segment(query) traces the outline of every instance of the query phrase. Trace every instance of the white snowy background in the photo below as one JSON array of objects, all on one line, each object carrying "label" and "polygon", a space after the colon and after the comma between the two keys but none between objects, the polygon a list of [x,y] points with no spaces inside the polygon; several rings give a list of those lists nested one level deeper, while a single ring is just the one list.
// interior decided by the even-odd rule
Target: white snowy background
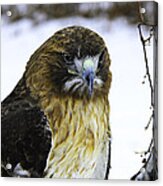
[{"label": "white snowy background", "polygon": [[[103,37],[108,47],[112,62],[111,67],[113,78],[112,84],[109,97],[111,108],[110,121],[112,132],[112,151],[111,164],[112,168],[110,171],[109,179],[129,179],[139,170],[142,165],[142,157],[135,152],[141,152],[147,150],[151,137],[151,128],[147,130],[144,129],[148,121],[151,114],[150,108],[150,91],[147,80],[145,84],[142,84],[143,78],[145,74],[145,67],[142,48],[138,33],[136,26],[129,26],[125,20],[121,19],[111,22],[104,18],[97,18],[87,19],[79,17],[69,17],[71,18],[58,19],[51,21],[44,22],[35,26],[28,20],[23,20],[19,22],[10,24],[6,24],[4,19],[2,17],[1,36],[1,100],[3,100],[13,89],[24,72],[27,61],[33,52],[46,40],[58,30],[71,25],[79,25],[90,28]],[[151,74],[152,72],[152,62],[153,58],[152,53],[152,44],[148,48],[149,52],[150,66]]]}]

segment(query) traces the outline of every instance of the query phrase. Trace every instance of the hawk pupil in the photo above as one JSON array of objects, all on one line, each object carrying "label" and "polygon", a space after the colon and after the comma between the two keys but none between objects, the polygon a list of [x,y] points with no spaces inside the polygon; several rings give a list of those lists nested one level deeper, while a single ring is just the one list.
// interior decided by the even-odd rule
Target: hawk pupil
[{"label": "hawk pupil", "polygon": [[72,56],[68,54],[64,54],[64,59],[66,63],[70,65],[73,64],[73,57]]}]

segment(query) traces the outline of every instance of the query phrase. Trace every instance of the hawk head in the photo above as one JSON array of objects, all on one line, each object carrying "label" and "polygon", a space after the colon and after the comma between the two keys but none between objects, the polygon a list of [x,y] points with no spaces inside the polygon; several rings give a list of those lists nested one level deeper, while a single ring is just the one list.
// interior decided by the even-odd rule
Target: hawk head
[{"label": "hawk head", "polygon": [[33,54],[28,63],[25,74],[26,78],[26,83],[29,88],[34,96],[38,97],[42,97],[48,94],[54,94],[57,96],[72,96],[80,99],[84,97],[89,98],[96,96],[100,96],[107,95],[109,90],[111,79],[111,74],[109,70],[110,60],[108,52],[104,42],[102,38],[96,33],[86,28],[77,26],[65,28],[57,32],[50,38]]}]

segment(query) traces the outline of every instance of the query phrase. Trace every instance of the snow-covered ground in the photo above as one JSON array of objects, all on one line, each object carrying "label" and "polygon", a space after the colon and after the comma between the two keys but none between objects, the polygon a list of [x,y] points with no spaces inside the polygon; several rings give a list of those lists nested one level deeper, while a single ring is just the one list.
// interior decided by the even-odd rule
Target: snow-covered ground
[{"label": "snow-covered ground", "polygon": [[[150,104],[150,92],[148,83],[142,84],[143,78],[145,74],[145,66],[143,58],[143,54],[138,32],[136,27],[129,27],[126,22],[122,19],[110,23],[107,19],[103,18],[86,19],[78,17],[70,17],[72,18],[60,19],[44,22],[34,27],[29,20],[24,20],[17,23],[5,25],[2,18],[1,39],[1,100],[3,100],[13,89],[25,70],[25,66],[31,54],[47,39],[56,31],[64,27],[72,25],[81,25],[89,28],[100,34],[104,39],[108,47],[112,59],[111,69],[113,76],[112,86],[109,97],[111,107],[110,120],[112,132],[112,168],[110,172],[110,179],[128,179],[139,170],[142,164],[140,155],[134,152],[140,152],[146,150],[148,147],[151,136],[151,128],[145,132],[144,128],[147,123],[151,113],[149,108]],[[153,59],[152,56],[152,47],[149,45],[149,52],[151,53],[149,59]],[[152,60],[151,61],[151,73],[152,71]]]}]

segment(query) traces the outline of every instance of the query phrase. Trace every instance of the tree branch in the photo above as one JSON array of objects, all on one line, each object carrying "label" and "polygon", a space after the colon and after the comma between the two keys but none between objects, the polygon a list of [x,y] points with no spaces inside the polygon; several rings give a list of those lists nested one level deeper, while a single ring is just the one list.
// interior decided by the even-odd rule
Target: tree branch
[{"label": "tree branch", "polygon": [[[151,122],[153,121],[153,129],[152,127],[153,135],[149,145],[148,150],[144,152],[144,154],[145,158],[148,154],[148,157],[143,159],[143,161],[144,165],[140,169],[134,176],[132,176],[131,180],[156,180],[158,177],[157,154],[158,156],[157,143],[157,116],[157,79],[158,81],[157,74],[157,22],[156,24],[152,24],[148,22],[145,21],[145,17],[144,16],[140,11],[141,7],[141,3],[139,1],[138,3],[140,18],[141,23],[138,24],[138,27],[139,35],[142,45],[143,50],[146,73],[145,78],[147,75],[148,79],[151,96],[151,104],[150,108],[152,108],[152,113],[147,124],[145,128],[146,130],[148,129]],[[149,63],[146,48],[146,43],[149,42],[153,37],[155,42],[154,45],[154,56],[155,54],[154,63],[154,80],[152,85],[152,82],[151,76],[149,68]],[[145,38],[143,35],[142,30],[142,26],[144,26],[150,28],[149,38],[148,36],[145,40]],[[157,11],[157,6],[156,9]]]}]

